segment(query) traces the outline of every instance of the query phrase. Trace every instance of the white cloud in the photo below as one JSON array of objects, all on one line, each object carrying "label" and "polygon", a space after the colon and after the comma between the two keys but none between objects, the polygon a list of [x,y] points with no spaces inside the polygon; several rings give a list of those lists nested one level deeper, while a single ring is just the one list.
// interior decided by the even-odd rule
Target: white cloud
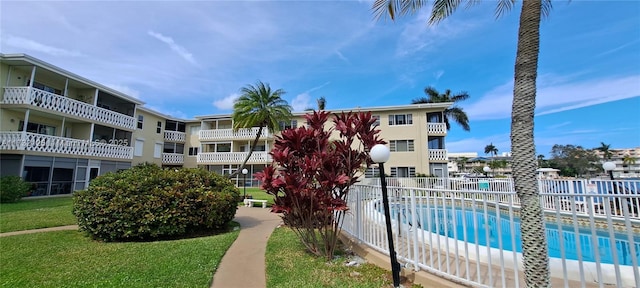
[{"label": "white cloud", "polygon": [[140,97],[141,93],[138,91],[134,89],[124,85],[114,84],[105,84],[105,86],[109,87],[115,90],[120,92],[137,99],[141,99]]},{"label": "white cloud", "polygon": [[443,76],[444,72],[443,70],[439,70],[433,73],[433,74],[436,80],[438,80]]},{"label": "white cloud", "polygon": [[342,60],[346,63],[349,64],[351,64],[348,58],[345,57],[339,50],[335,50],[335,54]]},{"label": "white cloud", "polygon": [[240,96],[239,94],[235,93],[224,98],[217,100],[213,102],[213,106],[221,110],[229,110],[233,109],[234,103]]},{"label": "white cloud", "polygon": [[162,42],[166,43],[170,48],[180,56],[190,63],[195,65],[197,64],[193,56],[187,49],[182,46],[178,45],[172,38],[150,30],[148,33],[151,36],[157,39]]},{"label": "white cloud", "polygon": [[9,35],[7,39],[5,44],[16,48],[21,49],[39,52],[47,54],[54,56],[73,56],[71,57],[83,56],[82,53],[76,51],[68,50],[47,45],[40,43],[30,39]]},{"label": "white cloud", "polygon": [[291,105],[294,111],[298,112],[303,111],[308,108],[311,108],[310,101],[310,96],[307,92],[303,92],[305,93],[298,94],[295,98],[291,100]]},{"label": "white cloud", "polygon": [[[640,97],[640,75],[624,76],[626,77],[592,79],[585,81],[578,81],[567,83],[552,83],[557,85],[542,87],[543,83],[538,87],[536,103],[536,116],[551,114],[600,104],[635,97]],[[510,117],[511,112],[513,81],[499,86],[485,94],[480,100],[469,105],[463,105],[470,119],[476,120],[501,119]]]}]

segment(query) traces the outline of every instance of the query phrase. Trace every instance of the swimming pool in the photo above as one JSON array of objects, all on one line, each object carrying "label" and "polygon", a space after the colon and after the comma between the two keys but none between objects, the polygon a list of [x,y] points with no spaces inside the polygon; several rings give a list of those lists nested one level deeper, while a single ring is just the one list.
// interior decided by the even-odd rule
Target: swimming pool
[{"label": "swimming pool", "polygon": [[[464,210],[460,208],[448,208],[422,207],[416,225],[411,225],[412,218],[410,209],[406,209],[401,206],[391,207],[392,218],[400,211],[402,223],[417,227],[427,231],[454,239],[484,246],[488,245],[493,248],[500,248],[500,236],[503,250],[514,251],[512,243],[512,234],[515,238],[515,251],[522,252],[521,240],[520,219],[514,216],[513,221],[514,233],[512,233],[511,221],[508,214],[500,213],[496,215],[495,211],[485,214],[483,210],[476,210],[475,212],[468,207]],[[617,251],[619,265],[632,265],[631,249],[627,234],[615,233],[612,240],[607,230],[598,229],[596,233],[597,249],[590,229],[580,229],[576,232],[572,226],[558,226],[556,222],[545,223],[546,234],[550,257],[562,258],[562,246],[564,246],[565,259],[578,260],[581,255],[582,261],[595,262],[598,256],[601,263],[614,264],[613,249]],[[633,239],[636,255],[636,260],[640,263],[640,235],[634,235]],[[580,253],[577,252],[579,242]]]}]

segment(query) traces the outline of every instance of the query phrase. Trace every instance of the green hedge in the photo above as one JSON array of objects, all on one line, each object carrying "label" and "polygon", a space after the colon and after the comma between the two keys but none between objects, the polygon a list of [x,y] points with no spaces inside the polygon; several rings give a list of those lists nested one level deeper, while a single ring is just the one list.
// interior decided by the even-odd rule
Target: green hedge
[{"label": "green hedge", "polygon": [[80,229],[89,233],[95,238],[108,241],[149,240],[168,237],[177,237],[204,230],[219,229],[224,227],[234,218],[237,207],[238,189],[225,177],[200,169],[163,169],[153,164],[143,164],[115,173],[109,173],[93,180],[87,190],[79,191],[74,194],[74,214],[77,218]]},{"label": "green hedge", "polygon": [[19,201],[23,197],[27,195],[32,185],[22,180],[22,178],[17,176],[5,176],[0,178],[0,203],[10,203]]}]

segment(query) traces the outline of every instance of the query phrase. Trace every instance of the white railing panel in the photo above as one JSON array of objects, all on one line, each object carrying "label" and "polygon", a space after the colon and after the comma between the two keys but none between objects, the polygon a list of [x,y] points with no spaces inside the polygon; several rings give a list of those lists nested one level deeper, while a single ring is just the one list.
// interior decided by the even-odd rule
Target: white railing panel
[{"label": "white railing panel", "polygon": [[172,153],[162,153],[162,164],[184,164],[184,154]]},{"label": "white railing panel", "polygon": [[427,126],[427,130],[428,134],[445,134],[447,133],[446,124],[444,123],[429,123],[428,121]]},{"label": "white railing panel", "polygon": [[116,126],[129,130],[134,130],[136,126],[136,122],[135,118],[130,116],[99,107],[73,99],[31,87],[4,87],[5,92],[2,100],[0,100],[0,104],[25,104],[30,105],[84,119],[104,123],[109,125]]},{"label": "white railing panel", "polygon": [[[259,127],[254,127],[252,128],[244,128],[240,129],[234,132],[233,129],[225,129],[203,130],[199,130],[199,140],[203,141],[222,140],[248,139],[254,139],[258,133]],[[274,137],[267,128],[263,128],[260,138],[269,138]]]},{"label": "white railing panel", "polygon": [[169,142],[184,143],[186,140],[186,134],[185,132],[173,131],[164,131],[164,140]]},{"label": "white railing panel", "polygon": [[54,153],[68,155],[76,155],[118,159],[132,159],[133,148],[128,146],[123,146],[77,139],[25,132],[0,132],[0,150],[9,150],[28,151]]},{"label": "white railing panel", "polygon": [[429,155],[429,160],[432,161],[446,161],[448,160],[447,151],[446,149],[428,149]]},{"label": "white railing panel", "polygon": [[[389,186],[389,197],[395,247],[399,260],[415,270],[426,270],[437,275],[474,286],[487,287],[514,287],[525,286],[521,276],[522,264],[519,199],[514,192],[511,179],[443,179],[417,178],[412,181],[391,178],[389,183],[394,182],[400,185]],[[540,197],[544,212],[546,240],[549,246],[551,275],[569,287],[580,286],[614,285],[618,287],[640,287],[640,275],[638,268],[640,253],[640,181],[591,179],[540,181]],[[357,185],[352,187],[348,200],[350,211],[345,219],[344,231],[376,250],[388,254],[380,185]],[[430,188],[415,188],[402,186],[412,183]],[[373,179],[364,179],[371,184]]]},{"label": "white railing panel", "polygon": [[[247,152],[205,152],[203,153],[198,153],[197,158],[197,163],[200,164],[229,163],[242,163],[249,153]],[[248,161],[248,163],[268,163],[272,162],[272,157],[266,152],[253,152],[251,156]]]}]

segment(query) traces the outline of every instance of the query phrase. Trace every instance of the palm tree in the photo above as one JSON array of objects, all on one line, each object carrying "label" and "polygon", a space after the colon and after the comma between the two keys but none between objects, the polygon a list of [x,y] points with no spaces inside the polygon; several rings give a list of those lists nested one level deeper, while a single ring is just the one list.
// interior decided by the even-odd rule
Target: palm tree
[{"label": "palm tree", "polygon": [[610,160],[612,156],[612,152],[610,150],[610,144],[606,144],[603,142],[601,142],[601,146],[594,149],[598,150],[603,153],[603,155],[604,159],[609,160]]},{"label": "palm tree", "polygon": [[324,110],[326,105],[326,100],[324,96],[321,97],[317,99],[317,104],[318,110]]},{"label": "palm tree", "polygon": [[633,157],[628,154],[626,154],[623,159],[623,164],[628,165],[632,165],[636,163],[637,159]]},{"label": "palm tree", "polygon": [[428,96],[417,98],[412,100],[411,104],[436,103],[441,103],[452,102],[455,104],[444,110],[444,123],[446,124],[447,130],[450,130],[450,126],[449,117],[455,121],[466,131],[470,131],[469,121],[467,115],[462,108],[455,106],[456,102],[464,101],[470,97],[466,92],[460,92],[452,96],[451,94],[451,90],[447,89],[444,93],[440,94],[435,88],[429,86],[425,88],[424,93]]},{"label": "palm tree", "polygon": [[544,166],[546,166],[545,161],[546,163],[545,158],[546,157],[542,154],[539,154],[537,157],[538,163],[538,167],[541,168]]},{"label": "palm tree", "polygon": [[[517,49],[514,70],[514,83],[512,107],[511,142],[514,183],[516,192],[521,201],[521,220],[523,256],[523,262],[526,286],[531,287],[549,287],[549,259],[536,175],[536,160],[534,138],[534,114],[536,99],[536,89],[537,73],[540,43],[540,24],[542,15],[548,15],[552,7],[550,0],[523,0],[520,16]],[[393,21],[397,14],[415,13],[429,2],[420,0],[376,0],[373,5],[374,12],[379,16],[388,15]],[[429,23],[436,24],[448,17],[457,9],[462,1],[458,0],[434,0]],[[496,16],[501,16],[515,5],[515,0],[497,0]],[[481,1],[467,0],[468,5],[472,5]]]},{"label": "palm tree", "polygon": [[486,154],[492,154],[494,157],[497,156],[498,150],[492,143],[486,146],[485,145],[484,152]]},{"label": "palm tree", "polygon": [[258,81],[255,86],[250,84],[240,89],[241,95],[234,103],[234,110],[232,114],[233,126],[233,130],[237,131],[242,128],[246,128],[259,127],[258,131],[248,154],[239,168],[228,177],[234,178],[245,166],[253,152],[265,127],[271,131],[275,132],[279,131],[279,121],[287,121],[292,117],[291,108],[286,101],[280,97],[286,92],[280,88],[274,91],[270,88],[269,84]]},{"label": "palm tree", "polygon": [[462,157],[458,160],[458,164],[460,164],[462,168],[461,167],[463,173],[464,171],[465,173],[466,167],[466,163],[470,160],[466,157]]}]

